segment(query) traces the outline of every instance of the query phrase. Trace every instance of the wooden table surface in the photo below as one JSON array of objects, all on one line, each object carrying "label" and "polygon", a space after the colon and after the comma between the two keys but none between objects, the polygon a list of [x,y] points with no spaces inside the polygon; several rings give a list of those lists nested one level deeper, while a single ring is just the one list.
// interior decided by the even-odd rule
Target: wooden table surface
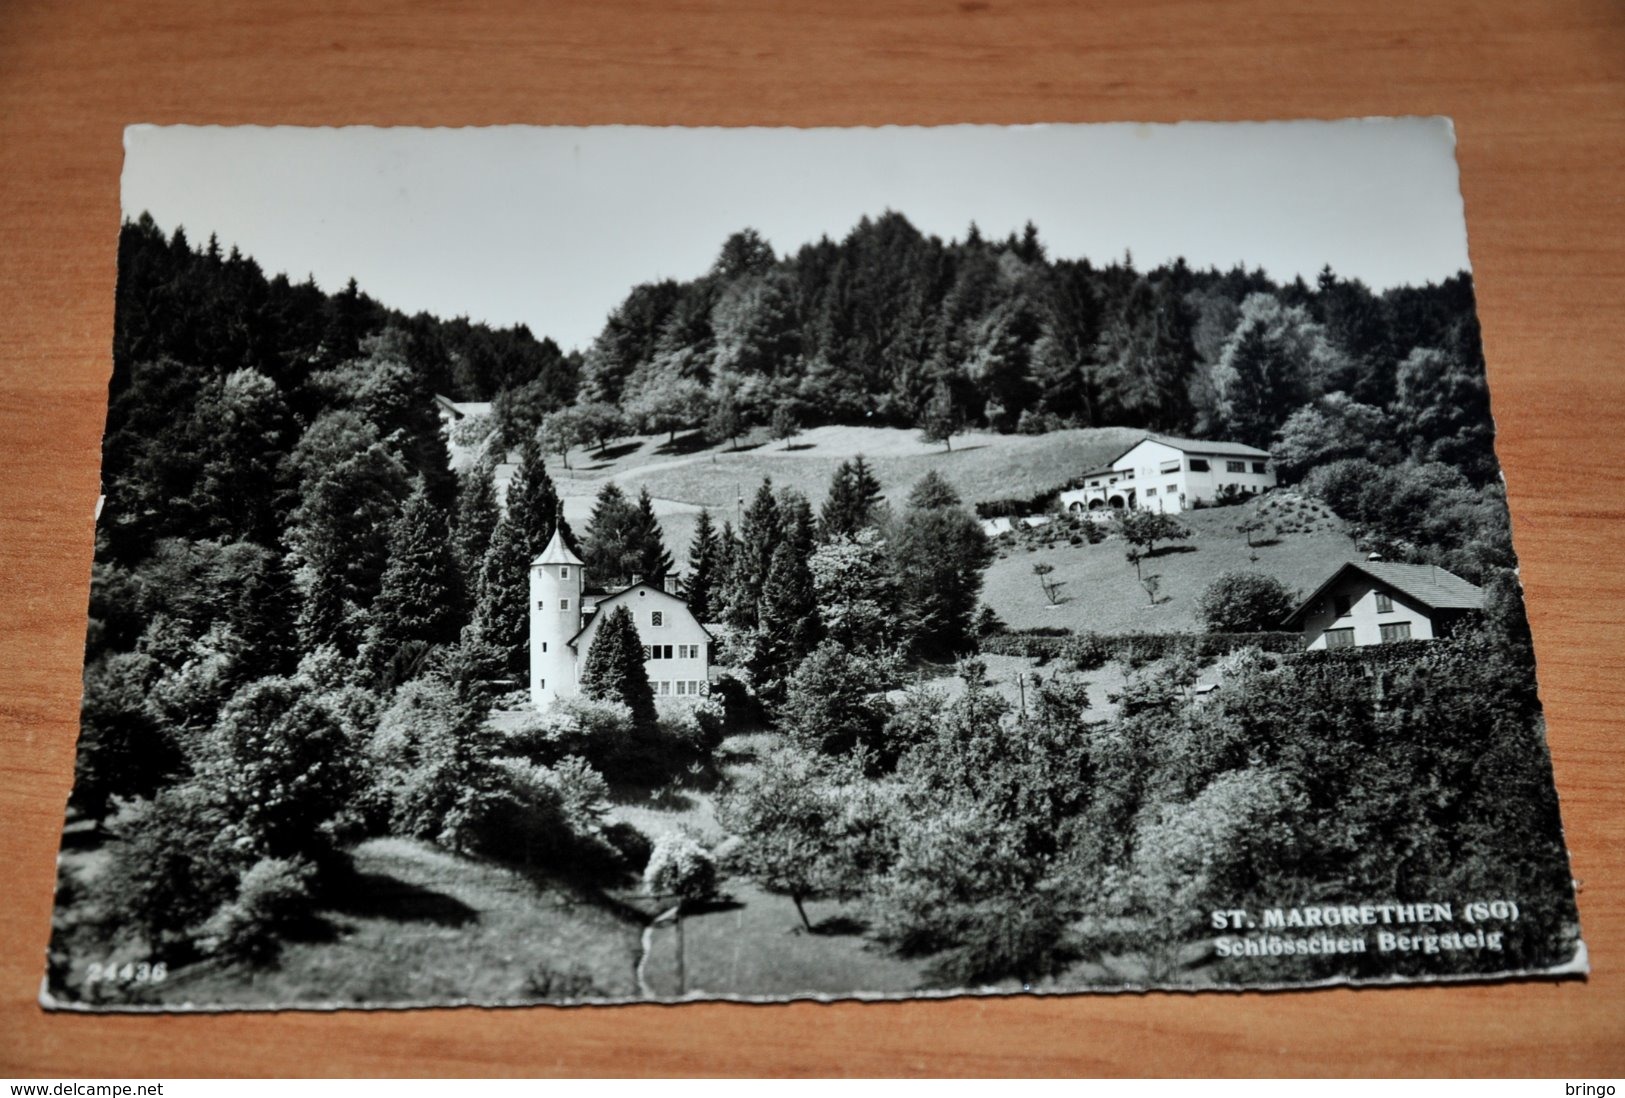
[{"label": "wooden table surface", "polygon": [[[1614,0],[1364,0],[1358,3],[1181,0],[718,3],[672,0],[483,3],[442,18],[426,4],[35,2],[0,4],[0,672],[0,1074],[49,1077],[271,1074],[1504,1074],[1590,1077],[1625,1074],[1625,611],[1625,337],[1625,208],[1625,6]],[[1584,982],[1259,994],[1095,996],[877,1004],[717,1005],[170,1017],[50,1016],[37,1007],[60,822],[71,773],[112,316],[122,126],[132,122],[474,124],[499,122],[801,125],[1329,117],[1435,113],[1454,117],[1496,421],[1537,644],[1550,737],[1595,974]]]}]

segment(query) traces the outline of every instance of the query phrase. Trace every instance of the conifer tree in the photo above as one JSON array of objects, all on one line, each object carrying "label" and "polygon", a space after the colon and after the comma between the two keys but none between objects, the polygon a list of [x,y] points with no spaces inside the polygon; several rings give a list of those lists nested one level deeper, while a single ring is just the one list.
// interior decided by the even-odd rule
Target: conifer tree
[{"label": "conifer tree", "polygon": [[784,540],[792,546],[797,556],[804,562],[810,557],[817,540],[817,521],[807,498],[797,491],[786,489],[780,495],[779,504]]},{"label": "conifer tree", "polygon": [[717,576],[718,541],[708,509],[702,508],[697,518],[694,536],[689,549],[689,573],[685,587],[685,599],[696,620],[703,622],[711,620],[713,587]]},{"label": "conifer tree", "polygon": [[861,453],[853,459],[843,462],[834,475],[829,494],[821,510],[820,535],[826,543],[840,536],[854,537],[861,530],[875,525],[881,501],[881,487]]},{"label": "conifer tree", "polygon": [[755,628],[758,620],[758,601],[771,568],[773,555],[783,535],[779,506],[773,492],[770,479],[765,478],[750,506],[744,513],[739,543],[733,557],[729,589],[729,622],[738,628]]},{"label": "conifer tree", "polygon": [[589,576],[601,584],[625,583],[638,570],[641,562],[640,543],[637,539],[641,523],[638,505],[628,500],[619,486],[612,481],[606,481],[598,493],[587,528],[584,549],[581,555]]},{"label": "conifer tree", "polygon": [[737,554],[738,540],[731,521],[725,519],[717,540],[709,604],[711,621],[730,621],[730,596]]},{"label": "conifer tree", "polygon": [[645,580],[658,583],[659,579],[672,571],[673,562],[664,545],[662,529],[655,514],[647,488],[642,488],[640,492],[629,537],[630,547],[636,551],[637,559],[635,573]]},{"label": "conifer tree", "polygon": [[531,561],[544,549],[556,528],[567,531],[555,488],[546,471],[540,448],[532,438],[525,444],[517,470],[509,484],[505,511],[494,532],[480,569],[475,620],[480,638],[502,654],[505,665],[513,672],[523,671],[528,659],[529,625],[529,573]]},{"label": "conifer tree", "polygon": [[774,552],[768,577],[759,602],[759,627],[751,647],[748,663],[757,697],[771,708],[783,701],[785,684],[800,662],[818,644],[819,624],[812,576],[805,558],[798,553],[792,538],[786,537]]},{"label": "conifer tree", "polygon": [[625,605],[616,607],[598,627],[582,667],[580,685],[583,694],[589,698],[625,703],[638,727],[644,729],[653,727],[656,717],[653,693],[647,675],[643,646],[630,610]]},{"label": "conifer tree", "polygon": [[379,593],[371,608],[367,638],[370,662],[376,671],[410,650],[456,641],[462,625],[463,587],[448,535],[448,524],[444,512],[434,503],[420,479],[395,525],[390,542],[389,561],[384,571]]},{"label": "conifer tree", "polygon": [[495,493],[492,468],[483,462],[463,472],[459,478],[458,512],[454,541],[456,556],[473,594],[477,597],[479,576],[500,516]]},{"label": "conifer tree", "polygon": [[523,671],[528,659],[529,621],[529,564],[536,554],[530,550],[520,525],[511,513],[499,522],[484,560],[479,580],[479,597],[474,617],[479,639],[501,653],[504,666],[514,672]]},{"label": "conifer tree", "polygon": [[993,552],[975,517],[960,505],[958,494],[934,471],[920,480],[912,491],[892,544],[901,623],[915,651],[928,656],[956,655],[970,648],[971,625],[983,583],[983,572],[992,560]]},{"label": "conifer tree", "polygon": [[551,537],[559,518],[559,503],[555,486],[546,471],[541,448],[534,438],[527,439],[521,451],[521,459],[510,482],[506,499],[506,513],[517,523],[529,556],[526,562],[542,551]]}]

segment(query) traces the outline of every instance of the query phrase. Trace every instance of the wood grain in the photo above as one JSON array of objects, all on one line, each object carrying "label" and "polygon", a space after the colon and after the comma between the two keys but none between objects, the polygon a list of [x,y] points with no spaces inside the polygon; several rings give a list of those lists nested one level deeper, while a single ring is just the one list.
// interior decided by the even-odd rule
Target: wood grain
[{"label": "wood grain", "polygon": [[[0,1074],[167,1076],[253,1074],[1532,1074],[1576,1077],[1625,1074],[1625,674],[1625,524],[1624,312],[1625,8],[1609,0],[1314,3],[1269,0],[1018,3],[1007,0],[716,4],[691,0],[470,4],[447,16],[422,3],[7,3],[0,7],[0,737]],[[490,123],[833,124],[1223,119],[1437,113],[1454,116],[1495,411],[1536,637],[1552,747],[1595,972],[1588,982],[1284,993],[1026,998],[899,1004],[646,1007],[173,1017],[52,1017],[34,1005],[48,931],[54,854],[71,769],[111,323],[122,126],[131,122],[478,124]]]}]

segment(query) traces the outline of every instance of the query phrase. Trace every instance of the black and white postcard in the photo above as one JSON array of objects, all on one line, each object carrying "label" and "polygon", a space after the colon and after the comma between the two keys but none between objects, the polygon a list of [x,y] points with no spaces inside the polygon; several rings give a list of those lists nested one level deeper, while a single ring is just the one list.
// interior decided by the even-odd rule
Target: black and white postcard
[{"label": "black and white postcard", "polygon": [[508,128],[453,130],[135,127],[127,132],[115,323],[75,784],[66,816],[43,1003],[75,1010],[263,1009],[1306,987],[1586,973],[1500,468],[1448,119],[1290,123],[842,129]]}]

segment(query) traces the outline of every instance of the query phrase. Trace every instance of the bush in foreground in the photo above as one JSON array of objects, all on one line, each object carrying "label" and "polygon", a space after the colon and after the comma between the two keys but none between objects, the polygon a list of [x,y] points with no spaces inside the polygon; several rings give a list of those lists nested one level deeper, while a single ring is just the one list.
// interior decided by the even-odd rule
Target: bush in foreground
[{"label": "bush in foreground", "polygon": [[1281,623],[1294,608],[1295,596],[1278,580],[1264,573],[1239,571],[1222,574],[1210,583],[1198,600],[1198,614],[1209,632],[1218,633],[1264,632],[1281,628]]}]

